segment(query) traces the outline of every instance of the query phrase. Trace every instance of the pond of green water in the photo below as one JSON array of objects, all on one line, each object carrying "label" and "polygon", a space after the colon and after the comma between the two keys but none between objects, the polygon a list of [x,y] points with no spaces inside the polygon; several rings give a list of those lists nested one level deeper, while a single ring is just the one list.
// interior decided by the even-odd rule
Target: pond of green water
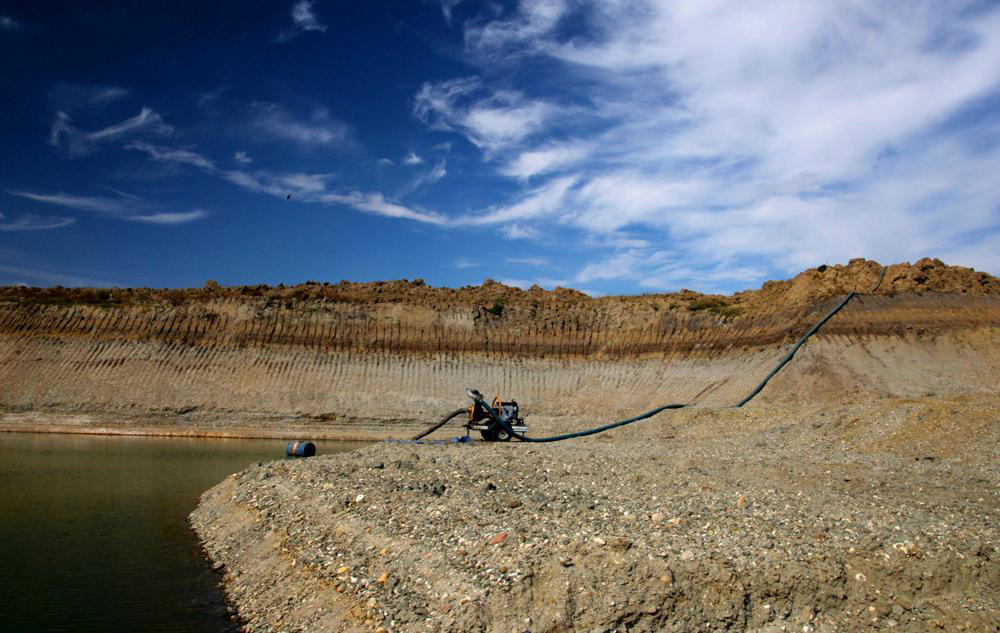
[{"label": "pond of green water", "polygon": [[[285,440],[243,440],[0,433],[0,629],[10,631],[123,631],[217,632],[234,630],[225,615],[223,596],[186,520],[202,492],[231,474],[257,462],[284,458]],[[317,442],[320,454],[346,451],[361,445],[354,443]]]}]

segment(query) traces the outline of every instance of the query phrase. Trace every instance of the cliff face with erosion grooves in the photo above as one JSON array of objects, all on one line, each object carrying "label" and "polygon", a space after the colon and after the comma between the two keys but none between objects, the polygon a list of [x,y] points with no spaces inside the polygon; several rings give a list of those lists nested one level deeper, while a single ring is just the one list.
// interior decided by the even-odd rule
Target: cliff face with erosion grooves
[{"label": "cliff face with erosion grooves", "polygon": [[[534,415],[557,415],[569,409],[600,417],[636,412],[665,402],[733,403],[757,383],[790,344],[849,291],[868,291],[879,277],[878,263],[855,259],[848,265],[809,269],[790,280],[765,283],[760,289],[724,296],[683,291],[671,294],[593,298],[569,289],[523,291],[492,282],[460,289],[431,288],[418,281],[222,288],[212,283],[198,290],[0,288],[0,410],[5,428],[110,426],[176,432],[224,433],[248,428],[267,433],[308,431],[343,436],[402,435],[462,403],[465,386],[515,397]],[[822,329],[760,396],[762,401],[964,394],[993,391],[1000,371],[1000,280],[991,275],[927,259],[889,267],[878,292],[858,297]]]}]

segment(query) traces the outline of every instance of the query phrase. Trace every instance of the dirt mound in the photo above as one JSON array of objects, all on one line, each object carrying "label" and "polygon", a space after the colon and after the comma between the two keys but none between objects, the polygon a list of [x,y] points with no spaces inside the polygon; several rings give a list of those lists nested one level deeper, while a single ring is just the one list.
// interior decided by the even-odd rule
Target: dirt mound
[{"label": "dirt mound", "polygon": [[[806,270],[790,280],[765,282],[760,290],[737,293],[737,297],[750,304],[800,304],[813,302],[849,292],[869,292],[879,280],[881,265],[874,261],[863,259],[853,259],[847,265],[823,266]],[[928,292],[959,294],[982,296],[1000,294],[1000,279],[989,274],[958,266],[950,266],[938,259],[924,258],[912,264],[907,262],[888,266],[884,277],[875,294],[890,295],[907,292],[923,293]]]}]

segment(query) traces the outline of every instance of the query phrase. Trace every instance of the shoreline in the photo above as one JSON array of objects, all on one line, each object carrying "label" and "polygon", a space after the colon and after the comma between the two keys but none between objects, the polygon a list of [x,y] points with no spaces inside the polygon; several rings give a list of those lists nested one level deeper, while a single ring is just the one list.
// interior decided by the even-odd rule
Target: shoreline
[{"label": "shoreline", "polygon": [[0,433],[14,433],[123,436],[222,439],[261,439],[327,441],[369,443],[391,438],[380,436],[359,434],[325,433],[260,432],[252,430],[220,431],[165,431],[154,429],[136,429],[97,427],[65,427],[53,425],[23,426],[9,426],[0,424]]},{"label": "shoreline", "polygon": [[0,433],[42,433],[87,435],[241,439],[308,440],[369,443],[412,436],[416,429],[425,427],[425,423],[401,424],[393,428],[391,424],[386,424],[384,430],[380,428],[352,430],[348,428],[332,429],[305,425],[282,428],[271,428],[277,423],[270,421],[268,425],[241,424],[221,425],[219,419],[176,422],[181,416],[166,416],[162,419],[139,415],[132,419],[98,414],[73,414],[39,411],[16,413],[0,413]]}]

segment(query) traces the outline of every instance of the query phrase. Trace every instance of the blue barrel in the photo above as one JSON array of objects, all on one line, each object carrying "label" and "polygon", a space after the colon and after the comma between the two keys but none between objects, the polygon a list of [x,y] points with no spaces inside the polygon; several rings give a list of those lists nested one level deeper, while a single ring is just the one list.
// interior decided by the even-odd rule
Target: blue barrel
[{"label": "blue barrel", "polygon": [[297,441],[293,442],[289,442],[286,447],[286,455],[292,457],[310,457],[316,455],[316,447],[314,443],[307,441]]}]

